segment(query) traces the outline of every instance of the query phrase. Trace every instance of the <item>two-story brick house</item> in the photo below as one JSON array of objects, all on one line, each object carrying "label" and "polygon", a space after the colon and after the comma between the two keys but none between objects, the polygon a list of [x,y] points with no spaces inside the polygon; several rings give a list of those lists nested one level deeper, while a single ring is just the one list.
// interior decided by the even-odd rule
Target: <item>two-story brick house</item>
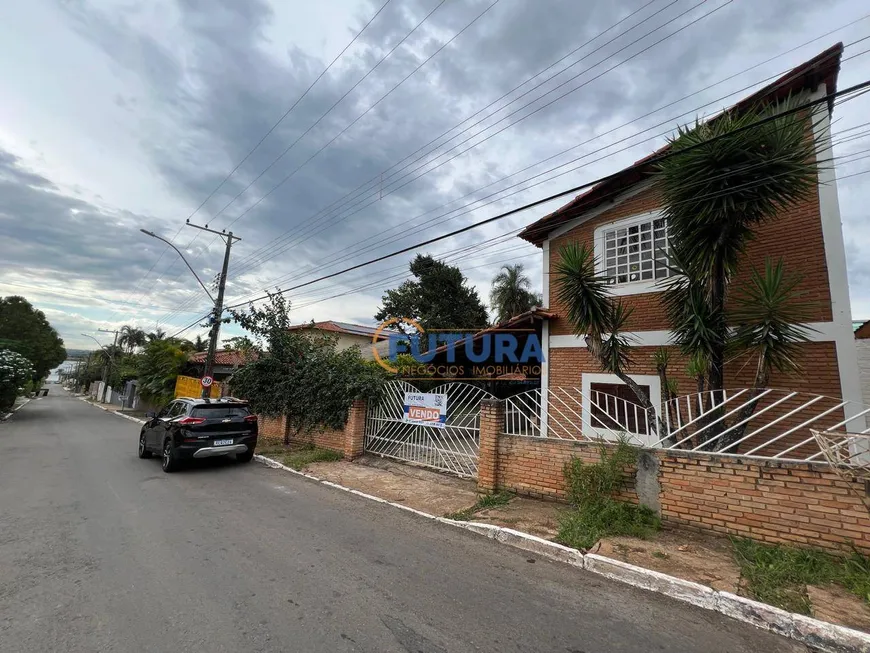
[{"label": "two-story brick house", "polygon": [[[658,347],[670,345],[669,327],[657,282],[670,274],[660,253],[667,245],[667,227],[649,169],[632,166],[580,195],[562,207],[525,228],[519,236],[543,249],[544,305],[557,315],[544,326],[543,345],[547,359],[542,372],[542,394],[553,388],[570,386],[582,389],[586,403],[591,390],[605,391],[634,400],[633,395],[615,376],[603,373],[586,349],[583,339],[574,334],[557,299],[555,268],[562,245],[575,240],[594,246],[599,271],[610,279],[610,290],[633,309],[627,329],[637,347],[631,377],[648,390],[654,405],[661,406],[662,392],[652,356]],[[801,346],[803,374],[786,378],[774,374],[769,386],[861,402],[846,271],[846,263],[834,168],[830,165],[820,168],[818,189],[812,198],[759,227],[746,252],[745,264],[731,288],[737,288],[752,266],[763,267],[765,257],[783,258],[787,269],[802,274],[801,290],[814,305],[812,342]],[[737,111],[760,102],[798,95],[814,100],[835,91],[843,46],[839,43],[731,108]],[[833,102],[821,103],[812,125],[812,137],[821,144],[820,159],[831,159],[830,124]],[[726,366],[726,388],[742,388],[751,384],[755,368],[732,363]],[[670,375],[678,381],[680,393],[693,393],[697,383],[685,372],[685,364],[674,347]]]}]

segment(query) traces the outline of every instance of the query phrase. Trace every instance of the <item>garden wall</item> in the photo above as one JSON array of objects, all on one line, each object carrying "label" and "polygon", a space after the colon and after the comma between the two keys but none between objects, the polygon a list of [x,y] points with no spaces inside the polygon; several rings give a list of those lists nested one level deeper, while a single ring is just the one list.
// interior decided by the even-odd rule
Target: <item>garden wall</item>
[{"label": "garden wall", "polygon": [[347,421],[343,429],[319,428],[302,432],[293,430],[288,423],[286,416],[274,418],[264,417],[259,417],[259,434],[262,441],[271,445],[283,444],[296,445],[306,444],[339,452],[349,459],[355,458],[363,453],[366,409],[365,401],[355,400],[350,409]]},{"label": "garden wall", "polygon": [[[706,531],[749,537],[763,542],[803,545],[843,552],[851,551],[852,545],[866,553],[870,553],[870,516],[860,497],[865,490],[862,482],[840,480],[824,463],[786,463],[719,455],[646,449],[644,457],[647,463],[638,471],[624,498],[636,502],[640,492],[644,504],[659,510],[665,523]],[[501,402],[489,401],[482,405],[479,484],[482,490],[504,489],[533,497],[566,500],[563,465],[575,456],[593,463],[599,459],[599,444],[577,441],[504,435],[499,432]]]}]

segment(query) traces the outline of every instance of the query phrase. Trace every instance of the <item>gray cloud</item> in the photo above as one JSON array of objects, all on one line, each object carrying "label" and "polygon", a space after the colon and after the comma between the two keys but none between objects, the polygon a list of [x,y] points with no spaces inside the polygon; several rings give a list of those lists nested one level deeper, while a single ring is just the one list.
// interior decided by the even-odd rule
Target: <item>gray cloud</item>
[{"label": "gray cloud", "polygon": [[[807,0],[779,0],[748,8],[736,2],[527,119],[520,120],[546,98],[469,142],[461,150],[509,123],[511,128],[394,193],[388,179],[385,197],[351,216],[352,206],[307,220],[342,197],[643,4],[500,1],[492,10],[320,154],[312,155],[491,3],[487,0],[443,4],[415,34],[316,126],[301,136],[438,2],[432,0],[391,3],[355,45],[195,217],[222,228],[300,166],[299,172],[232,226],[243,238],[233,253],[236,263],[290,229],[298,233],[295,246],[232,281],[232,297],[244,297],[276,279],[305,270],[307,277],[341,267],[326,265],[333,257],[350,255],[347,265],[618,168],[651,151],[661,140],[643,145],[469,215],[425,229],[424,220],[442,220],[439,209],[410,224],[416,216],[818,34],[861,12],[857,0],[844,0],[821,11]],[[119,74],[136,80],[138,91],[111,94],[136,128],[141,155],[154,177],[142,182],[166,188],[184,209],[170,221],[101,208],[57,191],[52,181],[7,158],[0,161],[11,214],[19,216],[57,215],[49,226],[32,221],[14,230],[16,265],[35,256],[53,271],[71,265],[104,290],[130,291],[156,260],[160,244],[135,240],[137,223],[155,223],[170,235],[322,71],[325,61],[291,41],[275,45],[266,35],[281,8],[261,0],[178,0],[172,3],[174,19],[166,35],[141,21],[137,14],[101,8],[86,0],[59,4],[66,24],[110,61]],[[572,75],[601,62],[564,89],[575,87],[721,2],[709,2],[621,54],[613,54],[646,31],[673,18],[694,3],[679,2],[518,102],[525,104]],[[835,36],[640,122],[633,129],[644,128],[799,62],[835,42]],[[167,255],[149,279],[160,279],[161,299],[172,306],[196,295],[185,270]],[[374,283],[371,289],[317,307],[325,317],[359,318],[373,312],[383,288]],[[541,216],[545,208],[429,249],[442,253],[504,232]],[[627,130],[585,146],[476,195],[481,196],[631,133]],[[563,63],[564,67],[668,3],[661,0]],[[298,144],[218,218],[213,216],[290,144],[302,136]],[[207,238],[197,238],[191,249],[199,269],[215,269],[219,243],[204,255]],[[382,2],[375,0],[358,7],[344,38],[357,31]],[[366,277],[361,273],[331,282],[320,294],[350,290]],[[403,237],[367,251],[365,239],[386,228]],[[498,264],[496,256],[490,267],[468,271],[482,291]],[[94,222],[102,226],[94,240],[81,238],[80,230]],[[479,131],[514,110],[514,104],[473,129]],[[113,244],[137,242],[134,252],[113,249]],[[540,259],[524,259],[538,276]],[[185,245],[194,235],[186,229],[178,240]],[[844,202],[844,221],[849,222],[851,204]],[[459,135],[439,152],[467,137]],[[473,256],[460,264],[475,268]],[[531,247],[505,256],[535,252]]]}]

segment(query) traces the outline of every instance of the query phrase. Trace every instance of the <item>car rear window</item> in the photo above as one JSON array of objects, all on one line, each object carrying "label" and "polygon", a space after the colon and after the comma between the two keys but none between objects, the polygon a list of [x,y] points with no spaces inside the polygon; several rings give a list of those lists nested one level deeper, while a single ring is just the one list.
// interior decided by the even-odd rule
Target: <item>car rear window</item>
[{"label": "car rear window", "polygon": [[247,407],[242,405],[205,405],[194,407],[191,413],[191,417],[199,417],[209,419],[218,419],[234,417],[243,417],[249,415],[250,413]]}]

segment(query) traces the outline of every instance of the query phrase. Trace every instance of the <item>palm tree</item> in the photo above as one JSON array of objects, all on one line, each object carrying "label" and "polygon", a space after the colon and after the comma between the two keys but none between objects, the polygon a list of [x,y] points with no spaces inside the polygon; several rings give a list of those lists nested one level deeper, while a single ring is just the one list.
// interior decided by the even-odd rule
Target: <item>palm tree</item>
[{"label": "palm tree", "polygon": [[146,337],[148,342],[152,342],[160,340],[164,340],[166,337],[166,332],[158,327],[157,327],[154,332],[148,333]]},{"label": "palm tree", "polygon": [[[755,387],[765,387],[771,370],[794,371],[794,343],[806,338],[806,332],[779,328],[764,335],[761,325],[782,327],[808,311],[799,301],[798,279],[785,273],[780,262],[767,261],[764,274],[754,271],[740,315],[728,315],[726,311],[729,289],[757,227],[810,197],[818,182],[817,142],[807,137],[808,122],[816,119],[805,112],[793,113],[759,125],[752,124],[795,107],[798,101],[790,98],[784,102],[739,113],[731,111],[711,121],[680,130],[671,143],[673,155],[658,165],[657,185],[661,192],[668,229],[672,275],[666,285],[665,302],[677,345],[696,362],[703,360],[707,385],[717,405],[722,398],[726,349],[736,345],[759,356]],[[729,332],[729,323],[742,319],[744,327],[739,338]],[[727,440],[735,441],[733,430]]]},{"label": "palm tree", "polygon": [[526,312],[542,303],[541,296],[531,292],[531,281],[524,273],[524,267],[522,263],[511,265],[504,265],[493,279],[490,295],[491,304],[496,316],[495,323],[501,323],[515,316]]},{"label": "palm tree", "polygon": [[143,347],[147,342],[147,338],[144,330],[138,328],[130,325],[125,325],[121,327],[118,345],[125,349],[127,353],[132,353],[138,347]]}]

